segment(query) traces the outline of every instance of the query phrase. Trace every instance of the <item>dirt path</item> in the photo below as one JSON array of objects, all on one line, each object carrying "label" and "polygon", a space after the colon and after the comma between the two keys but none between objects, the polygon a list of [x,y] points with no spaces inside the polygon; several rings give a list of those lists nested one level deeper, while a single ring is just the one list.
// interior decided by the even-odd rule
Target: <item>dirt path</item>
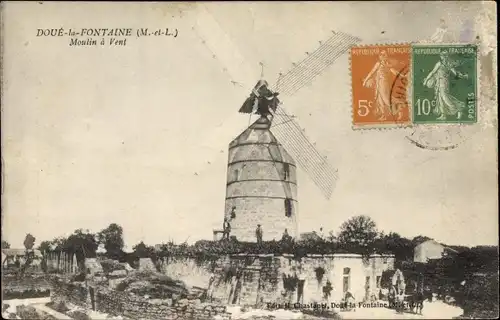
[{"label": "dirt path", "polygon": [[397,314],[395,310],[386,308],[357,308],[356,311],[346,312],[341,312],[340,315],[342,319],[451,319],[460,315],[464,312],[461,308],[449,305],[441,301],[436,301],[434,302],[424,302],[423,314],[419,315],[410,313]]}]

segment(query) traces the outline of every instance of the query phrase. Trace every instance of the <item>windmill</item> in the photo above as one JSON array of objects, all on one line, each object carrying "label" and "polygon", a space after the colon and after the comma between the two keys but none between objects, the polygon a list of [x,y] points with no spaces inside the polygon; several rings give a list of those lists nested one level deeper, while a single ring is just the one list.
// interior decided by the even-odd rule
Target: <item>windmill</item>
[{"label": "windmill", "polygon": [[[254,87],[238,112],[246,114],[257,114],[259,118],[244,131],[229,144],[228,168],[225,221],[231,221],[231,235],[236,235],[239,240],[247,241],[255,238],[253,228],[262,222],[264,226],[264,240],[279,240],[282,233],[287,233],[297,238],[297,196],[296,167],[300,166],[317,186],[326,199],[330,199],[337,177],[337,173],[328,162],[326,157],[321,154],[305,135],[304,131],[293,116],[289,115],[284,109],[280,99],[293,95],[319,75],[360,39],[344,33],[333,32],[332,36],[326,41],[320,42],[320,46],[286,73],[280,74],[275,85],[270,86],[263,76],[263,63],[261,63],[261,78]],[[202,3],[196,12],[197,26],[192,29],[216,59],[221,62],[223,69],[230,77],[235,89],[253,87],[248,83],[237,79],[253,79],[253,68],[249,66],[229,37]]]},{"label": "windmill", "polygon": [[[336,181],[338,177],[336,170],[329,164],[327,159],[305,135],[305,131],[298,123],[294,116],[288,114],[285,110],[283,105],[273,93],[279,93],[280,98],[292,96],[305,86],[309,84],[319,75],[329,67],[353,45],[362,39],[340,32],[332,32],[332,36],[326,41],[320,41],[320,45],[315,51],[311,52],[301,61],[295,64],[288,72],[280,74],[276,84],[271,87],[263,78],[259,81],[250,95],[255,95],[256,91],[260,90],[276,97],[268,101],[275,104],[271,106],[261,105],[262,110],[256,110],[260,104],[254,103],[251,110],[242,106],[240,112],[250,114],[265,114],[272,119],[271,131],[300,166],[307,174],[319,189],[326,199],[330,198]],[[194,31],[213,56],[219,59],[225,70],[232,78],[235,89],[252,88],[252,84],[234,80],[237,79],[252,79],[254,67],[249,66],[229,37],[203,3],[196,9],[196,20],[197,26],[193,27]]]}]

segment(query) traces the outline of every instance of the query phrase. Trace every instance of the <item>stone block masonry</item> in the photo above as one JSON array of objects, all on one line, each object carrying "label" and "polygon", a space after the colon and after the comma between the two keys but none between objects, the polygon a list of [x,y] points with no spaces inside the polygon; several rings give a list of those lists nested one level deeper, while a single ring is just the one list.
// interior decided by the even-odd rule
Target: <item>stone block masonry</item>
[{"label": "stone block masonry", "polygon": [[71,283],[54,278],[51,282],[53,287],[52,294],[52,299],[54,302],[63,301],[67,301],[87,309],[93,309],[116,316],[122,316],[134,319],[187,319],[208,320],[213,319],[217,315],[219,319],[231,319],[231,314],[226,312],[226,307],[222,305],[203,303],[198,299],[184,299],[174,302],[170,299],[149,299],[124,292],[115,291],[105,287],[99,286],[86,286],[82,283]]},{"label": "stone block masonry", "polygon": [[[339,254],[310,255],[297,259],[290,255],[277,256],[261,254],[257,255],[240,254],[223,256],[215,263],[215,267],[207,294],[212,300],[227,304],[233,304],[259,307],[268,303],[318,303],[328,301],[338,302],[342,301],[348,291],[355,296],[357,301],[362,301],[378,295],[380,288],[380,281],[382,274],[385,270],[392,270],[394,266],[394,255],[374,255],[364,258],[358,254]],[[332,289],[329,296],[325,297],[323,288],[327,286],[328,281]],[[176,269],[188,273],[190,269],[181,267],[177,264]],[[285,277],[288,281],[285,287]],[[168,270],[169,264],[164,268]],[[289,285],[294,286],[293,290]]]}]

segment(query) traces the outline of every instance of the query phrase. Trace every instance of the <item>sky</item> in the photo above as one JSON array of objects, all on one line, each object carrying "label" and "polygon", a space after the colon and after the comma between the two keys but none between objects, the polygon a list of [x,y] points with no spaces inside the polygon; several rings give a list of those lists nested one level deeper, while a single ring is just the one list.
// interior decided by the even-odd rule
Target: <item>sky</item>
[{"label": "sky", "polygon": [[[450,32],[458,33],[464,21],[477,19],[484,4],[463,2],[373,3],[369,2],[307,3],[205,3],[206,8],[226,38],[217,38],[216,26],[202,19],[196,3],[4,3],[3,30],[2,166],[3,182],[2,211],[2,239],[20,248],[27,232],[33,234],[38,242],[69,234],[79,227],[96,232],[113,223],[123,226],[126,245],[131,246],[141,241],[151,244],[212,239],[212,230],[221,228],[223,218],[228,143],[246,128],[250,119],[237,111],[260,76],[259,62],[264,62],[264,77],[271,82],[331,36],[332,30],[345,32],[361,38],[363,44],[414,41],[431,38],[441,19],[446,19]],[[338,170],[339,177],[331,199],[326,200],[304,171],[298,170],[299,230],[305,232],[322,228],[337,232],[341,224],[353,215],[370,215],[380,230],[397,232],[406,237],[425,235],[451,245],[498,244],[497,128],[478,125],[477,130],[454,150],[434,151],[418,148],[405,139],[412,129],[374,130],[352,130],[349,61],[347,53],[296,95],[281,98],[287,111],[295,116],[307,135]],[[37,28],[177,28],[178,37],[129,38],[124,47],[69,47],[69,37],[36,37]]]}]

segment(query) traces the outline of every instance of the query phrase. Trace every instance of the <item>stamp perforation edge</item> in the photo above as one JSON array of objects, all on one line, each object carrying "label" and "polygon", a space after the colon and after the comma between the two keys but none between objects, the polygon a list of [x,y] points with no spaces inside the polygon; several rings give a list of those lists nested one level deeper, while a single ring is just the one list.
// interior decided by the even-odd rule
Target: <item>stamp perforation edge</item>
[{"label": "stamp perforation edge", "polygon": [[[441,147],[434,147],[427,145],[420,146],[428,150],[439,151],[444,151],[454,149],[459,145],[469,140],[477,133],[478,133],[484,124],[483,112],[482,93],[483,86],[487,85],[481,77],[483,68],[480,57],[479,49],[480,45],[477,43],[467,42],[469,43],[454,43],[450,44],[448,43],[418,42],[413,44],[421,45],[438,46],[440,45],[447,46],[453,45],[460,46],[468,45],[476,47],[476,122],[456,123],[426,123],[413,124],[413,128],[416,130],[423,128],[439,131],[445,130],[448,128],[453,128],[466,129],[467,136],[463,137],[461,141],[453,145]],[[407,136],[406,138],[413,144],[418,144],[419,142]]]},{"label": "stamp perforation edge", "polygon": [[[482,64],[480,63],[479,52],[479,45],[476,43],[444,43],[422,42],[413,42],[412,45],[425,46],[472,46],[476,47],[476,79],[475,83],[476,95],[476,122],[452,122],[430,123],[414,123],[412,118],[412,128],[419,128],[423,127],[436,129],[443,128],[451,127],[455,127],[459,128],[464,127],[470,128],[475,126],[479,127],[482,123],[481,112],[480,106],[482,105],[481,100],[482,86],[487,84],[482,83],[484,82],[481,77],[482,72]],[[413,83],[412,81],[410,88],[411,92],[411,96],[413,96]],[[412,63],[412,67],[411,71],[413,74],[413,60]],[[413,82],[413,77],[410,78]]]},{"label": "stamp perforation edge", "polygon": [[[353,97],[352,80],[352,65],[351,52],[352,48],[360,48],[378,46],[403,46],[407,45],[411,46],[412,42],[396,42],[392,43],[386,42],[388,43],[380,43],[362,44],[351,46],[348,59],[349,61],[350,90],[350,95],[351,101],[350,105],[351,115],[351,126],[352,130],[358,131],[365,130],[372,130],[384,131],[396,129],[401,129],[405,128],[412,127],[412,109],[411,100],[408,94],[406,98],[408,105],[410,118],[408,123],[397,124],[397,123],[383,123],[360,125],[356,125],[354,122],[354,116],[353,109],[354,101]],[[411,54],[410,56],[410,67],[411,65]]]},{"label": "stamp perforation edge", "polygon": [[[412,123],[414,127],[422,125],[429,126],[434,126],[434,125],[439,127],[443,126],[467,126],[477,124],[479,123],[479,108],[480,92],[479,90],[481,78],[480,79],[479,51],[479,47],[477,43],[470,42],[456,43],[442,42],[437,43],[429,42],[419,42],[415,43],[412,43],[412,49],[414,45],[415,46],[424,47],[428,46],[437,47],[463,47],[467,46],[471,47],[475,47],[475,82],[475,112],[476,114],[475,121],[459,122],[461,121],[447,122],[424,122],[414,123],[412,118]],[[412,90],[411,95],[413,102],[413,82],[410,88]],[[412,68],[411,72],[413,76],[414,60],[411,64]],[[412,75],[411,80],[414,80]]]},{"label": "stamp perforation edge", "polygon": [[[456,123],[413,124],[413,106],[412,102],[413,92],[413,77],[409,77],[409,93],[406,100],[408,104],[410,123],[400,124],[393,123],[383,124],[379,123],[375,124],[358,125],[354,124],[353,104],[352,73],[352,65],[351,52],[349,52],[349,73],[351,80],[350,91],[351,103],[350,107],[351,113],[351,126],[352,130],[376,130],[383,131],[397,129],[427,127],[441,128],[448,127],[470,127],[476,125],[483,125],[483,111],[484,106],[481,100],[482,86],[487,85],[481,77],[482,71],[482,64],[480,63],[479,52],[479,45],[476,43],[441,43],[412,41],[408,42],[382,43],[361,44],[352,46],[351,48],[358,48],[378,46],[388,46],[409,45],[411,48],[413,45],[430,46],[464,46],[468,45],[476,47],[476,122]],[[413,74],[413,62],[412,55],[410,55],[410,74]]]}]

